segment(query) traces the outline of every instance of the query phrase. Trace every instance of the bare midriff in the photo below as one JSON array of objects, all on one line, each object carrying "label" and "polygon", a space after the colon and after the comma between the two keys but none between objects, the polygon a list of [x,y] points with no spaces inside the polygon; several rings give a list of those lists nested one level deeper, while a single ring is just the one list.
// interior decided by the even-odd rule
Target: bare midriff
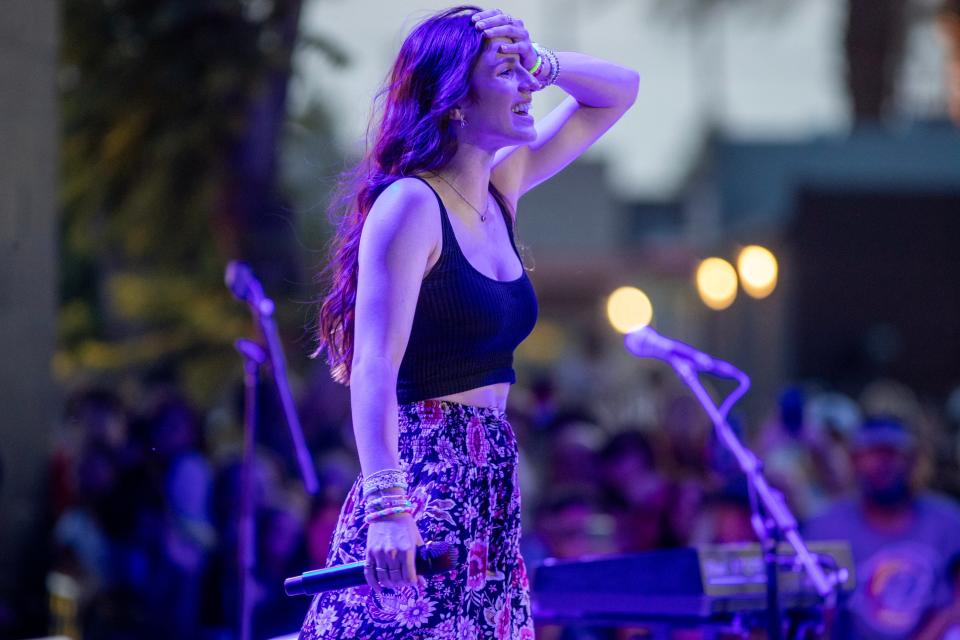
[{"label": "bare midriff", "polygon": [[442,400],[480,407],[498,409],[503,412],[506,407],[507,398],[509,391],[510,383],[497,383],[435,398],[435,400]]}]

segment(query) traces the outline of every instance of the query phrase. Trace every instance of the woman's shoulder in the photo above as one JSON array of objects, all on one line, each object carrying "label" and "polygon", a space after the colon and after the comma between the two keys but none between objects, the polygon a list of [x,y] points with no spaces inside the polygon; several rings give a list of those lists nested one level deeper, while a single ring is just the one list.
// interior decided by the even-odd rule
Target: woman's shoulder
[{"label": "woman's shoulder", "polygon": [[399,176],[387,185],[380,194],[381,197],[390,192],[395,197],[398,195],[405,196],[409,198],[428,198],[433,199],[433,189],[425,179],[417,176]]},{"label": "woman's shoulder", "polygon": [[420,180],[412,177],[402,177],[388,185],[375,199],[364,221],[361,243],[366,245],[395,246],[407,250],[419,252],[422,248],[429,252],[439,240],[441,231],[438,204],[429,186]]},{"label": "woman's shoulder", "polygon": [[371,208],[369,215],[383,218],[396,218],[398,222],[402,221],[411,222],[425,222],[428,217],[436,217],[438,209],[436,198],[430,186],[421,179],[413,177],[401,177],[388,185],[376,198]]}]

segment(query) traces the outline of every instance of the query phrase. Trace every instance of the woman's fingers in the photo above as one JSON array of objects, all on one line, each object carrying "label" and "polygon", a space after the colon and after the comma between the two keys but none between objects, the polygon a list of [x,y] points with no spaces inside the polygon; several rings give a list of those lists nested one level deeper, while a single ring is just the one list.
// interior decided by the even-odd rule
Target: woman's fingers
[{"label": "woman's fingers", "polygon": [[376,592],[380,593],[381,587],[377,579],[375,562],[369,555],[364,567],[364,576],[368,585]]},{"label": "woman's fingers", "polygon": [[499,15],[503,15],[499,9],[490,9],[475,13],[471,17],[474,23],[491,19]]},{"label": "woman's fingers", "polygon": [[395,549],[388,552],[386,566],[388,578],[388,586],[394,589],[402,585],[403,580],[401,554],[402,553]]},{"label": "woman's fingers", "polygon": [[[524,25],[522,20],[514,18],[511,15],[502,13],[498,10],[491,10],[497,13],[484,12],[474,15],[473,19],[475,24],[478,29],[487,30],[493,27],[509,25],[514,25],[522,29]],[[483,15],[489,13],[491,15]]]},{"label": "woman's fingers", "polygon": [[504,25],[484,29],[483,34],[487,38],[502,37],[508,37],[516,41],[529,40],[529,33],[521,27],[514,24]]},{"label": "woman's fingers", "polygon": [[416,555],[416,549],[412,549],[403,553],[400,558],[401,564],[402,580],[405,584],[412,585],[416,584],[417,578],[415,561]]},{"label": "woman's fingers", "polygon": [[390,576],[390,559],[387,551],[383,550],[379,550],[377,553],[377,579],[381,587],[394,589],[394,586]]}]

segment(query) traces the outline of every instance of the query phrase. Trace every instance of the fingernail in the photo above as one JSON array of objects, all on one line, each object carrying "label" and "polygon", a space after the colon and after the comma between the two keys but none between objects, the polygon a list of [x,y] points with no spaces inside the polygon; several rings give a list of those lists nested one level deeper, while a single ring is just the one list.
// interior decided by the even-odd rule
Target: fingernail
[{"label": "fingernail", "polygon": [[478,21],[476,26],[479,28],[483,28],[485,25],[486,24],[482,21],[479,22]]}]

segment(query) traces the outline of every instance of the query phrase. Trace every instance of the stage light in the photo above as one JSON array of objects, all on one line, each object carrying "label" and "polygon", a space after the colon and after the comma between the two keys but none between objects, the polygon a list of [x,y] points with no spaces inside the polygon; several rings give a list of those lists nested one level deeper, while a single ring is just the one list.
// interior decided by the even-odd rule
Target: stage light
[{"label": "stage light", "polygon": [[730,306],[736,298],[737,288],[737,274],[733,266],[725,260],[715,257],[710,257],[701,262],[696,273],[696,283],[699,294],[704,303],[710,308],[716,310],[723,310]]},{"label": "stage light", "polygon": [[778,277],[778,263],[774,255],[766,248],[756,245],[751,245],[744,248],[739,254],[737,262],[738,272],[744,291],[753,298],[760,299],[767,297],[773,292],[777,285]]},{"label": "stage light", "polygon": [[607,316],[614,329],[621,333],[626,334],[647,325],[652,321],[653,309],[651,302],[646,294],[636,287],[625,286],[617,289],[611,293],[607,301]]}]

